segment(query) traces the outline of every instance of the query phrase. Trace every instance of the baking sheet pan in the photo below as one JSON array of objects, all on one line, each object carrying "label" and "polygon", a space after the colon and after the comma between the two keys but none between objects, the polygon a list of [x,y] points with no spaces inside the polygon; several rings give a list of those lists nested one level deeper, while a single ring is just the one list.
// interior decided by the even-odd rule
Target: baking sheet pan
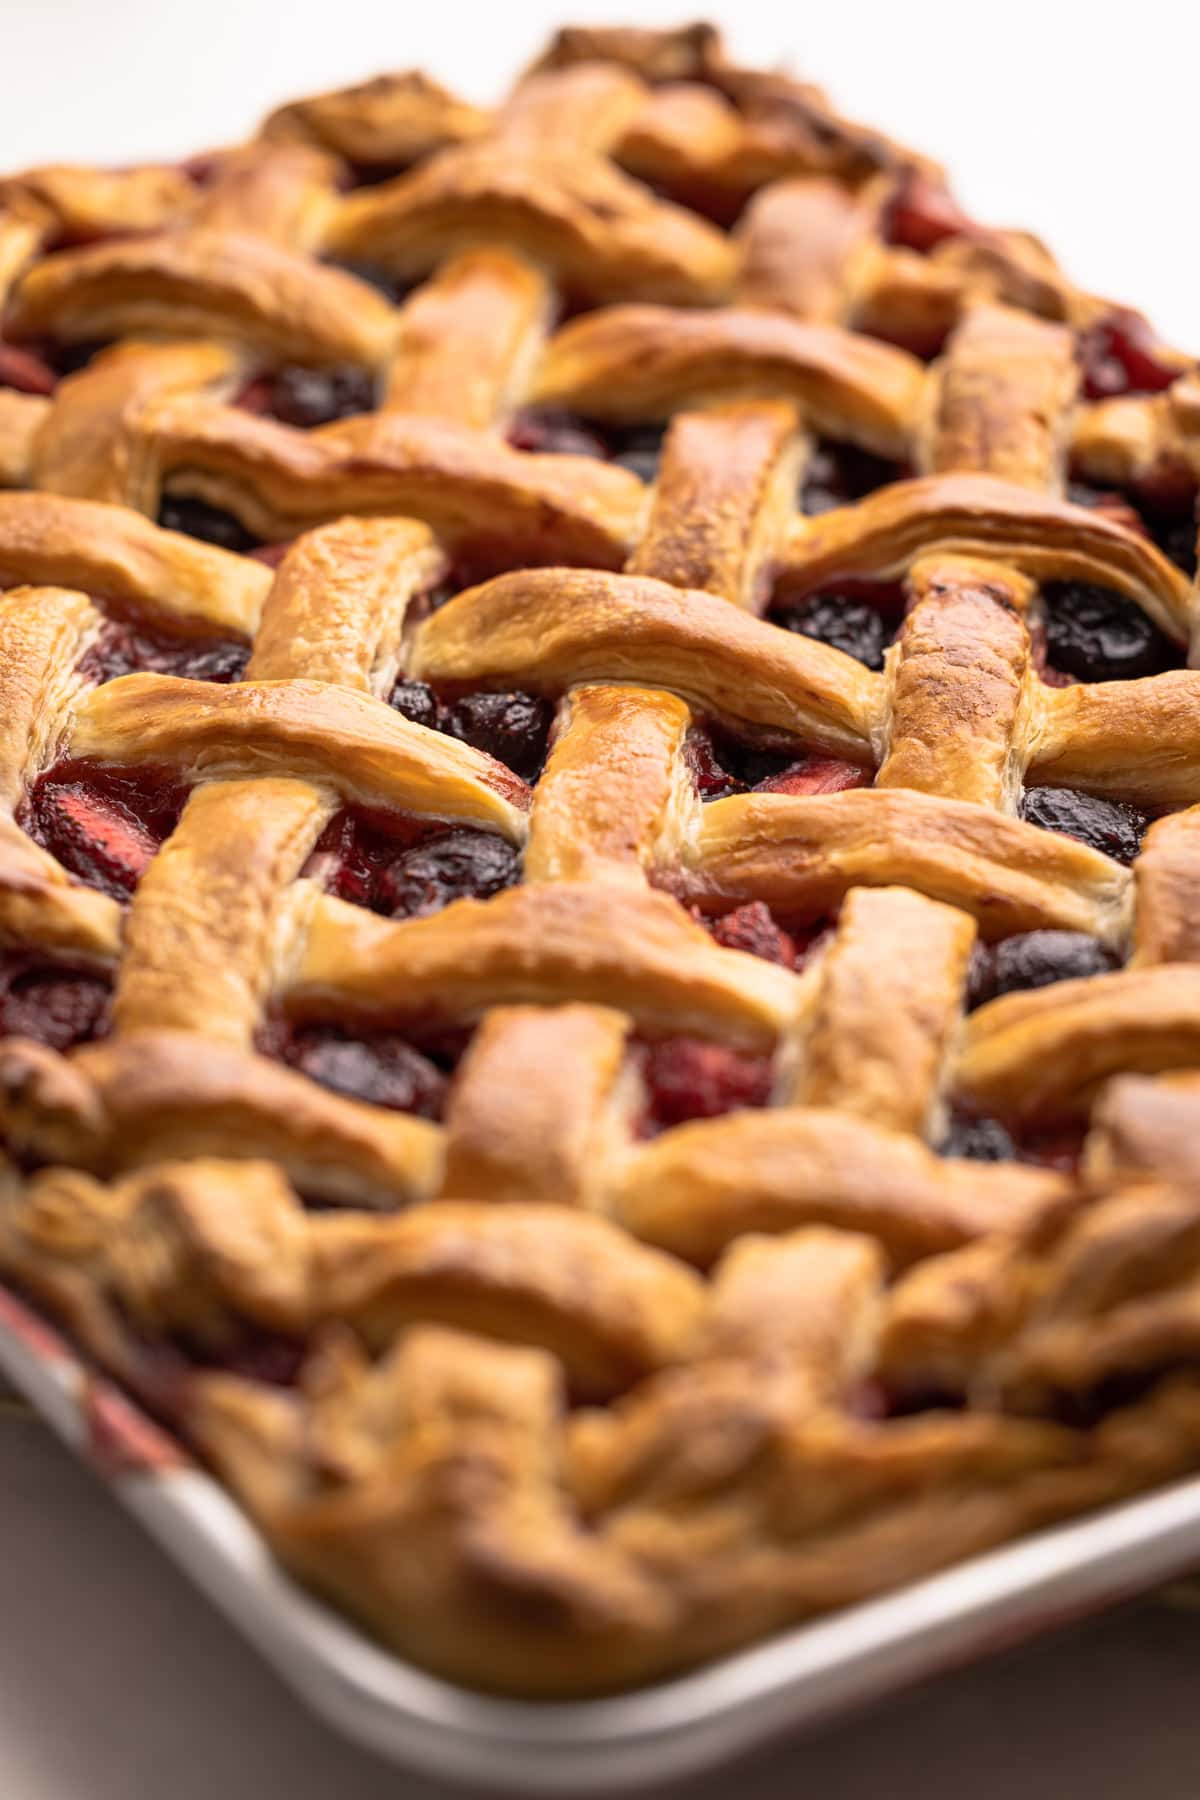
[{"label": "baking sheet pan", "polygon": [[481,1697],[421,1672],[371,1642],[283,1575],[260,1535],[224,1490],[110,1383],[89,1369],[64,1339],[17,1298],[0,1287],[0,1368],[54,1429],[112,1485],[123,1502],[315,1711],[347,1735],[400,1763],[461,1783],[525,1794],[577,1795],[632,1791],[703,1772],[767,1741],[802,1730],[943,1669],[957,1666],[1178,1574],[1200,1559],[1200,1476],[1022,1540],[889,1595],[794,1630],[693,1673],[623,1697],[568,1703],[533,1703]]}]

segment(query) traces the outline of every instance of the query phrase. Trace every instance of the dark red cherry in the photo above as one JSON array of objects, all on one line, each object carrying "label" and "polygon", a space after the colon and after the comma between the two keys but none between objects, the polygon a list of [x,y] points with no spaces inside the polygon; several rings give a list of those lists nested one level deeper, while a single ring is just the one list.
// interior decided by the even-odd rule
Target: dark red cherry
[{"label": "dark red cherry", "polygon": [[281,368],[270,378],[268,386],[269,410],[279,421],[300,429],[308,429],[374,410],[376,402],[376,381],[371,372],[357,365],[338,365],[322,368],[308,368],[297,365],[288,365]]},{"label": "dark red cherry", "polygon": [[894,624],[866,601],[834,591],[814,594],[792,608],[775,614],[775,622],[786,629],[824,643],[854,658],[872,670],[882,670],[884,663],[884,653],[894,634]]},{"label": "dark red cherry", "polygon": [[359,1040],[328,1029],[314,1027],[297,1031],[286,1049],[286,1060],[321,1085],[350,1098],[434,1119],[440,1116],[447,1083],[444,1073],[403,1038],[389,1033]]},{"label": "dark red cherry", "polygon": [[401,679],[392,691],[389,702],[392,707],[411,721],[429,729],[437,729],[439,725],[439,712],[438,703],[433,691],[427,684],[415,680]]},{"label": "dark red cherry", "polygon": [[1067,835],[1122,863],[1131,864],[1138,854],[1149,820],[1145,814],[1127,803],[1104,799],[1071,789],[1040,787],[1025,790],[1020,814],[1027,821],[1048,830]]},{"label": "dark red cherry", "polygon": [[1092,935],[1065,930],[1043,929],[1017,934],[992,945],[977,943],[973,950],[968,985],[968,1005],[972,1008],[1008,993],[1040,988],[1060,981],[1085,978],[1110,972],[1118,966],[1119,958]]},{"label": "dark red cherry", "polygon": [[537,696],[521,692],[496,693],[482,692],[465,696],[447,707],[443,728],[450,734],[504,763],[527,782],[535,780],[545,759],[554,710],[550,702]]},{"label": "dark red cherry", "polygon": [[906,471],[899,465],[848,443],[822,440],[813,450],[806,465],[799,497],[800,510],[811,517],[860,500],[882,487],[902,478]]},{"label": "dark red cherry", "polygon": [[812,796],[833,794],[870,785],[873,778],[871,772],[839,759],[811,755],[798,760],[779,774],[768,777],[755,785],[754,792]]},{"label": "dark red cherry", "polygon": [[377,909],[395,918],[426,916],[463,897],[486,899],[519,881],[520,853],[496,834],[460,826],[423,841],[402,852],[381,871],[375,885],[375,904]]},{"label": "dark red cherry", "polygon": [[171,637],[136,627],[124,620],[107,620],[99,637],[81,660],[77,671],[84,680],[101,684],[131,673],[149,671],[190,679],[227,683],[240,680],[249,656],[249,645],[230,640]]},{"label": "dark red cherry", "polygon": [[1084,582],[1049,583],[1044,589],[1046,659],[1053,668],[1086,682],[1134,679],[1182,666],[1183,654],[1137,604],[1111,589]]},{"label": "dark red cherry", "polygon": [[158,518],[159,525],[166,529],[181,532],[220,548],[245,554],[257,547],[260,543],[233,514],[197,498],[165,494],[161,503]]}]

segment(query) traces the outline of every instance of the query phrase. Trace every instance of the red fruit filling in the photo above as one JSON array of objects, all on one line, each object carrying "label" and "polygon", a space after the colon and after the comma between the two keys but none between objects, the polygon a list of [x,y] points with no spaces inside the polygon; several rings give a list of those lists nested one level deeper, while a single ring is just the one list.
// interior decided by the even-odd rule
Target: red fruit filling
[{"label": "red fruit filling", "polygon": [[187,496],[167,494],[162,498],[157,523],[165,529],[180,532],[223,549],[247,555],[260,547],[260,542],[234,515],[203,500]]},{"label": "red fruit filling", "polygon": [[871,785],[873,778],[871,772],[841,760],[813,755],[800,760],[778,775],[769,777],[757,785],[755,791],[797,795],[814,795],[831,794]]},{"label": "red fruit filling", "polygon": [[85,680],[101,684],[134,672],[155,672],[190,679],[227,683],[241,679],[249,654],[249,645],[234,640],[181,638],[158,633],[119,619],[107,619],[98,638],[79,663],[78,672]]},{"label": "red fruit filling", "polygon": [[796,961],[797,947],[795,939],[777,924],[765,903],[758,901],[748,903],[709,923],[710,935],[724,947],[740,950],[788,968],[793,967]]},{"label": "red fruit filling", "polygon": [[846,443],[823,440],[816,445],[806,464],[798,501],[800,509],[807,515],[814,516],[860,500],[884,486],[906,477],[909,471],[903,466]]},{"label": "red fruit filling", "polygon": [[714,940],[723,947],[742,951],[789,968],[801,970],[831,935],[832,923],[824,918],[786,929],[780,926],[765,903],[755,900],[716,918],[706,918],[695,908],[693,914],[706,928]]},{"label": "red fruit filling", "polygon": [[449,1076],[457,1059],[458,1045],[449,1040],[431,1045],[429,1054],[396,1033],[378,1033],[357,1037],[327,1025],[295,1026],[284,1020],[275,1020],[259,1034],[258,1048],[332,1091],[353,1099],[435,1120],[441,1117]]},{"label": "red fruit filling", "polygon": [[428,684],[401,677],[389,698],[391,706],[414,723],[452,735],[506,765],[527,782],[535,782],[545,761],[554,714],[553,704],[541,697],[520,691],[471,693],[452,701],[441,701]]},{"label": "red fruit filling", "polygon": [[715,1117],[741,1108],[765,1106],[770,1096],[772,1081],[771,1058],[739,1051],[690,1036],[678,1036],[641,1046],[641,1070],[647,1093],[647,1106],[642,1128],[645,1135],[695,1119]]},{"label": "red fruit filling", "polygon": [[392,918],[426,916],[463,897],[486,899],[519,881],[520,854],[497,834],[470,827],[452,827],[391,815],[382,820],[349,810],[337,816],[325,830],[314,851],[307,873],[325,876],[329,893]]},{"label": "red fruit filling", "polygon": [[15,1036],[31,1038],[61,1052],[104,1035],[108,1029],[111,994],[109,978],[96,972],[51,966],[17,954],[0,959],[0,1037]]},{"label": "red fruit filling", "polygon": [[56,372],[43,358],[33,351],[0,341],[0,388],[9,388],[25,394],[47,396],[54,392],[58,379]]},{"label": "red fruit filling", "polygon": [[914,169],[905,176],[886,207],[882,223],[883,236],[887,243],[926,254],[946,239],[977,232],[978,228],[962,210],[943,185]]},{"label": "red fruit filling", "polygon": [[287,364],[270,375],[256,378],[245,387],[235,403],[242,409],[274,418],[297,429],[309,429],[374,410],[378,398],[374,374],[358,365],[342,364],[317,369]]},{"label": "red fruit filling", "polygon": [[656,479],[666,425],[662,424],[623,426],[585,420],[562,408],[529,408],[517,414],[509,427],[508,440],[512,446],[529,452],[578,455],[607,460],[627,468],[646,483]]},{"label": "red fruit filling", "polygon": [[813,639],[852,657],[874,671],[883,670],[886,649],[894,639],[905,610],[906,596],[901,584],[861,581],[847,578],[831,588],[797,598],[782,595],[771,608],[771,621],[784,629]]},{"label": "red fruit filling", "polygon": [[49,852],[78,880],[120,901],[128,898],[177,821],[186,795],[171,776],[162,771],[119,771],[66,761],[33,782],[22,808],[19,822],[30,837]]},{"label": "red fruit filling", "polygon": [[794,794],[834,793],[852,787],[869,786],[873,778],[871,772],[843,761],[795,750],[779,751],[745,743],[713,727],[698,727],[689,734],[686,755],[703,802],[748,792],[774,792]]},{"label": "red fruit filling", "polygon": [[1128,309],[1115,309],[1079,334],[1078,353],[1084,380],[1084,391],[1088,398],[1098,400],[1131,394],[1154,394],[1169,387],[1180,371],[1162,356],[1163,348],[1149,324],[1140,314]]}]

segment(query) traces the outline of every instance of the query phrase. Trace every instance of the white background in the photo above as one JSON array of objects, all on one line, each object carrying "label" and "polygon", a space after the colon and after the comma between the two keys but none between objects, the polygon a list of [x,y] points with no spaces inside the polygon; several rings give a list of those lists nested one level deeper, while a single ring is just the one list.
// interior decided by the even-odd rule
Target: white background
[{"label": "white background", "polygon": [[[1195,0],[819,0],[729,0],[714,6],[739,57],[761,63],[790,62],[827,88],[840,108],[928,152],[950,166],[961,199],[984,223],[1020,225],[1044,235],[1076,281],[1146,310],[1165,335],[1183,348],[1199,345],[1200,234],[1196,224],[1196,140],[1200,103],[1200,9]],[[679,23],[692,9],[655,0],[589,6],[551,0],[222,0],[0,0],[0,168],[41,160],[120,160],[184,153],[245,135],[270,104],[390,68],[421,66],[473,100],[493,98],[559,20]]]},{"label": "white background", "polygon": [[[1143,308],[1176,344],[1200,347],[1195,159],[1200,12],[1194,0],[996,0],[982,8],[968,0],[821,0],[769,5],[744,0],[725,9],[734,50],[747,61],[792,60],[847,112],[945,160],[964,204],[983,221],[1038,230],[1082,284]],[[0,1798],[18,1800],[428,1800],[428,1786],[391,1775],[315,1726],[33,1422],[0,1411]],[[558,7],[511,0],[421,0],[186,0],[0,0],[0,169],[46,160],[127,160],[184,153],[242,136],[275,101],[391,68],[423,66],[474,100],[493,98],[556,22]],[[877,1800],[882,1794],[936,1800],[1089,1795],[1090,1800],[1193,1800],[1200,1791],[1200,1729],[1191,1700],[1200,1618],[1156,1605],[908,1698],[709,1792],[752,1800]],[[682,5],[576,6],[561,0],[570,18],[679,22]]]}]

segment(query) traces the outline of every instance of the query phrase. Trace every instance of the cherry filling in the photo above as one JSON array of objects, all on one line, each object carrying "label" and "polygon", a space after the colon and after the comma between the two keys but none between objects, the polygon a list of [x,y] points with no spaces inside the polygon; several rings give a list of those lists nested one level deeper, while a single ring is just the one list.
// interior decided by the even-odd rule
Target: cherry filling
[{"label": "cherry filling", "polygon": [[61,1052],[104,1035],[108,1029],[112,987],[107,977],[97,972],[52,965],[15,952],[0,958],[0,1037],[15,1036],[30,1038]]},{"label": "cherry filling", "polygon": [[41,356],[26,348],[0,341],[0,387],[31,395],[47,396],[54,392],[58,378],[56,372]]},{"label": "cherry filling", "polygon": [[564,408],[528,408],[516,415],[509,428],[508,441],[515,448],[528,452],[579,455],[610,461],[626,468],[648,483],[656,480],[666,424],[619,426],[583,419]]},{"label": "cherry filling", "polygon": [[706,918],[695,908],[693,914],[707,929],[715,942],[726,948],[736,949],[788,968],[801,969],[828,938],[831,927],[829,919],[821,918],[802,925],[781,926],[765,903],[755,900],[718,917]]},{"label": "cherry filling", "polygon": [[1125,395],[1158,393],[1170,386],[1180,371],[1162,356],[1163,348],[1149,324],[1140,314],[1128,309],[1115,309],[1079,333],[1077,352],[1083,374],[1084,392],[1089,399],[1100,400]]},{"label": "cherry filling", "polygon": [[896,584],[846,580],[835,589],[821,591],[798,600],[782,600],[773,607],[770,617],[776,625],[834,647],[876,671],[883,668],[885,651],[892,642],[902,620],[905,602],[904,590]]},{"label": "cherry filling", "polygon": [[32,783],[17,819],[30,838],[52,854],[77,879],[119,901],[128,899],[163,842],[175,828],[186,794],[164,770],[116,770],[70,761],[59,764]]},{"label": "cherry filling", "polygon": [[469,694],[444,703],[427,684],[402,678],[393,690],[389,703],[412,722],[447,733],[502,762],[529,783],[535,781],[544,763],[555,710],[550,701],[522,692]]},{"label": "cherry filling", "polygon": [[323,833],[310,860],[309,873],[326,872],[329,893],[390,918],[428,917],[459,898],[486,899],[520,880],[520,853],[496,834],[470,827],[431,825],[426,822],[388,817],[385,825],[360,812],[345,811],[334,818]]},{"label": "cherry filling", "polygon": [[298,1026],[276,1019],[259,1033],[258,1049],[296,1069],[325,1088],[349,1098],[435,1120],[441,1117],[450,1074],[458,1057],[442,1044],[426,1053],[404,1037],[391,1032],[355,1036],[337,1028],[316,1025]]},{"label": "cherry filling", "polygon": [[1121,863],[1131,864],[1139,853],[1143,837],[1150,822],[1148,815],[1124,802],[1105,799],[1068,788],[1035,787],[1025,790],[1021,806],[1021,818],[1044,829],[1067,835]]},{"label": "cherry filling", "polygon": [[1184,654],[1139,606],[1113,590],[1090,583],[1071,581],[1047,584],[1043,589],[1045,660],[1049,670],[1086,682],[1136,679],[1183,666]]},{"label": "cherry filling", "polygon": [[1081,1124],[1062,1124],[1031,1128],[1017,1134],[996,1118],[977,1115],[966,1109],[954,1109],[947,1130],[937,1148],[940,1156],[991,1162],[1013,1161],[1068,1173],[1076,1171],[1081,1156],[1085,1127]]},{"label": "cherry filling", "polygon": [[1145,492],[1127,492],[1097,488],[1085,482],[1073,481],[1068,488],[1068,498],[1072,503],[1100,511],[1129,529],[1140,531],[1149,536],[1166,557],[1190,577],[1195,575],[1197,566],[1195,500],[1190,478],[1175,479],[1169,474],[1163,479],[1152,480]]},{"label": "cherry filling", "polygon": [[226,550],[247,554],[260,547],[261,541],[245,528],[234,515],[201,499],[167,493],[162,498],[157,522],[162,528],[183,533]]},{"label": "cherry filling", "polygon": [[781,751],[744,742],[712,726],[694,728],[687,740],[686,755],[702,800],[706,802],[750,791],[802,795],[830,794],[871,784],[872,773],[846,761],[792,749]]},{"label": "cherry filling", "polygon": [[1033,990],[1064,980],[1081,979],[1110,972],[1119,966],[1119,958],[1100,941],[1086,933],[1052,929],[1038,929],[1013,936],[991,945],[978,942],[973,949],[968,980],[968,1006],[971,1010],[995,998],[1013,992]]},{"label": "cherry filling", "polygon": [[905,174],[885,208],[881,224],[883,238],[887,244],[927,254],[942,242],[955,237],[979,233],[978,229],[941,183],[913,169]]},{"label": "cherry filling", "polygon": [[130,673],[151,671],[190,679],[227,683],[240,680],[249,656],[249,645],[231,640],[182,638],[157,633],[123,620],[110,618],[104,623],[99,636],[78,664],[78,673],[86,680],[99,685]]},{"label": "cherry filling", "polygon": [[769,1056],[741,1052],[691,1036],[679,1036],[635,1047],[647,1095],[646,1109],[640,1124],[641,1136],[653,1136],[664,1129],[692,1120],[715,1117],[741,1108],[766,1106],[771,1094],[772,1066]]},{"label": "cherry filling", "polygon": [[308,429],[374,410],[377,402],[375,375],[360,366],[344,364],[321,368],[286,365],[270,375],[253,380],[242,392],[236,403],[243,409],[274,418],[298,429]]},{"label": "cherry filling", "polygon": [[151,1337],[114,1301],[114,1310],[122,1314],[123,1330],[136,1347],[136,1385],[143,1402],[169,1419],[187,1415],[189,1378],[198,1371],[226,1373],[269,1386],[288,1388],[297,1386],[309,1345],[302,1340],[245,1320],[226,1321],[219,1340],[184,1328]]},{"label": "cherry filling", "polygon": [[906,477],[909,472],[905,467],[848,443],[821,440],[815,447],[807,462],[798,499],[800,510],[811,517],[863,499],[884,486]]}]

